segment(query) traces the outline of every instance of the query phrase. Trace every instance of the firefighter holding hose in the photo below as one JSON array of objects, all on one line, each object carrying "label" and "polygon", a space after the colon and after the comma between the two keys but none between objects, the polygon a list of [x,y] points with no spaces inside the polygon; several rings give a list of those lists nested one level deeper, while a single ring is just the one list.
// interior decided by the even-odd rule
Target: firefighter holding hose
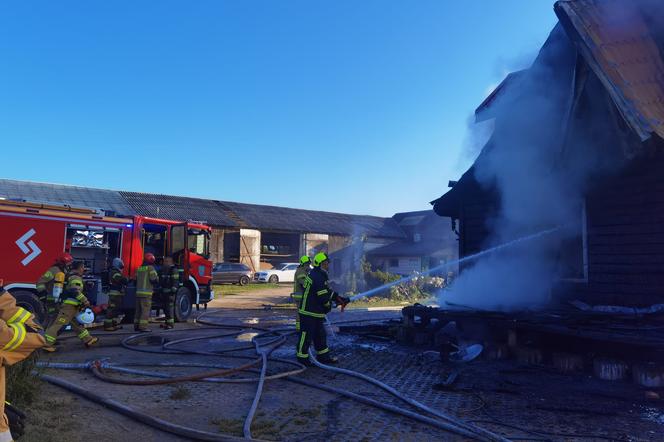
[{"label": "firefighter holding hose", "polygon": [[67,285],[62,297],[63,299],[57,317],[46,331],[44,336],[48,345],[43,348],[49,352],[54,352],[58,334],[66,325],[71,325],[72,329],[87,348],[98,344],[98,338],[92,336],[89,331],[78,322],[76,318],[80,311],[90,307],[90,303],[88,299],[84,294],[85,288],[83,277],[85,270],[85,264],[82,260],[74,263],[67,281]]},{"label": "firefighter holding hose", "polygon": [[[293,292],[291,295],[296,306],[296,309],[299,310],[301,301],[304,293],[305,288],[304,286],[305,280],[311,269],[311,259],[306,254],[300,258],[300,264],[297,269],[294,276],[294,283]],[[300,331],[300,317],[299,312],[296,312],[296,331]]]},{"label": "firefighter holding hose", "polygon": [[320,252],[313,257],[313,268],[306,277],[304,283],[304,291],[298,312],[300,316],[300,332],[297,347],[297,360],[305,365],[310,365],[309,359],[309,346],[313,342],[317,358],[321,363],[334,363],[338,360],[330,354],[330,350],[327,344],[327,339],[325,327],[326,314],[331,310],[334,303],[343,307],[351,300],[347,297],[341,296],[329,287],[329,277],[327,272],[329,268],[329,258],[326,253]]},{"label": "firefighter holding hose", "polygon": [[45,346],[45,340],[41,335],[42,329],[30,312],[16,305],[14,297],[4,290],[2,280],[0,280],[0,408],[0,442],[9,442],[21,436],[23,431],[25,415],[20,411],[6,402],[5,367],[10,366],[25,359],[35,350]]}]

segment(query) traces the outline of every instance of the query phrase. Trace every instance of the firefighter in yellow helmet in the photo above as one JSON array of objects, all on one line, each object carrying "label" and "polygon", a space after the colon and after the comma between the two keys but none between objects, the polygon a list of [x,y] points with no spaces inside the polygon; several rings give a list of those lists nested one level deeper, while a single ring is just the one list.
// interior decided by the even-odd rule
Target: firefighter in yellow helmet
[{"label": "firefighter in yellow helmet", "polygon": [[45,309],[45,313],[44,324],[47,325],[54,317],[57,312],[57,304],[64,288],[67,270],[73,261],[73,257],[68,253],[62,253],[55,261],[54,265],[48,268],[40,277],[36,284],[37,294]]},{"label": "firefighter in yellow helmet", "polygon": [[329,277],[327,272],[329,268],[329,258],[326,253],[321,252],[315,255],[313,261],[313,268],[305,279],[303,295],[299,310],[300,318],[300,332],[297,347],[297,357],[300,362],[306,365],[310,364],[308,360],[309,354],[309,346],[313,342],[318,360],[323,363],[334,363],[338,360],[330,354],[330,350],[327,345],[327,339],[325,327],[326,314],[331,310],[334,301],[335,305],[345,306],[351,299],[341,296],[329,287]]},{"label": "firefighter in yellow helmet", "polygon": [[23,414],[6,403],[5,367],[10,366],[26,358],[35,350],[45,346],[45,340],[41,335],[42,329],[30,312],[16,305],[14,297],[5,291],[0,280],[0,404],[0,442],[10,441],[21,436]]},{"label": "firefighter in yellow helmet", "polygon": [[154,292],[158,287],[159,280],[157,271],[154,266],[156,259],[152,253],[145,253],[143,265],[136,270],[136,298],[134,318],[134,327],[135,331],[148,331],[149,318],[152,305],[152,297]]},{"label": "firefighter in yellow helmet", "polygon": [[[307,276],[311,268],[311,259],[305,255],[300,258],[300,264],[295,273],[293,291],[291,295],[296,306],[296,309],[299,310],[301,301],[305,290],[304,283]],[[300,331],[300,316],[298,311],[296,314],[296,331]]]},{"label": "firefighter in yellow helmet", "polygon": [[56,351],[55,344],[59,333],[65,326],[69,325],[86,347],[90,347],[98,343],[98,338],[92,336],[88,330],[83,325],[78,322],[76,318],[80,311],[90,307],[90,303],[88,299],[85,295],[85,287],[83,279],[83,275],[85,271],[85,265],[83,261],[73,263],[70,275],[68,277],[66,288],[62,296],[63,299],[57,316],[55,320],[47,329],[44,336],[48,345],[43,349],[50,352]]}]

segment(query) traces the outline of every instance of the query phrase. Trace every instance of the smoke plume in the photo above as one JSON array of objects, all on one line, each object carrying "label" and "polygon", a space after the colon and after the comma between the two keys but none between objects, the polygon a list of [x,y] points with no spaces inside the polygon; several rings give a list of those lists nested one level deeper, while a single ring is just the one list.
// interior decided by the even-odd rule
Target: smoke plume
[{"label": "smoke plume", "polygon": [[[561,225],[559,231],[488,256],[463,269],[452,289],[441,294],[441,306],[447,301],[479,308],[506,310],[540,306],[550,301],[552,282],[565,277],[583,278],[584,274],[572,275],[564,268],[570,260],[566,255],[564,244],[575,243],[579,258],[583,254],[581,234],[585,196],[597,178],[618,171],[624,162],[624,125],[616,124],[616,112],[604,87],[591,70],[578,62],[576,49],[559,23],[551,33],[531,67],[505,88],[494,102],[495,127],[491,137],[475,162],[474,177],[488,195],[497,195],[491,216],[481,216],[489,235],[481,249],[487,249],[539,231]],[[579,74],[584,74],[582,92],[576,101],[574,84],[579,84]],[[656,1],[643,1],[643,8],[652,8]],[[485,208],[493,205],[478,200]]]}]

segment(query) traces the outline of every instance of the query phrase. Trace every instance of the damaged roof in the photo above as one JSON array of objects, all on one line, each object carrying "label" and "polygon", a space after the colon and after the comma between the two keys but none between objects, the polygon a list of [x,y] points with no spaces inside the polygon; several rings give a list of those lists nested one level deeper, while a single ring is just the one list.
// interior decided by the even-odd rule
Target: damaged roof
[{"label": "damaged roof", "polygon": [[[647,2],[616,0],[561,0],[556,2],[554,7],[560,22],[556,28],[561,26],[579,56],[578,60],[586,64],[597,78],[627,125],[642,142],[651,138],[653,134],[664,139],[664,61],[661,54],[664,49],[664,18],[660,18],[657,26],[644,8]],[[473,166],[466,171],[453,188],[439,198],[431,202],[435,212],[441,216],[459,217],[460,200],[479,186],[475,177],[475,165],[485,152],[493,146],[490,139]],[[518,91],[519,83],[529,69],[510,74],[476,110],[477,122],[497,117],[493,109],[507,91]],[[570,87],[570,94],[575,93]]]},{"label": "damaged roof", "polygon": [[562,0],[555,3],[555,11],[568,36],[574,43],[578,51],[602,82],[624,118],[644,142],[654,133],[664,139],[664,62],[654,33],[647,23],[643,11],[639,10],[635,1],[613,0]]}]

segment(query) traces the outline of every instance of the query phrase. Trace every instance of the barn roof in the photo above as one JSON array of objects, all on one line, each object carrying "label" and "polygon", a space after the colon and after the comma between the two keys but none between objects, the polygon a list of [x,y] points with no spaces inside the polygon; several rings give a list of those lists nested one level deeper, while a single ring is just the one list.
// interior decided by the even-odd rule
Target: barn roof
[{"label": "barn roof", "polygon": [[216,227],[231,228],[251,228],[255,229],[304,233],[315,233],[350,236],[363,234],[374,237],[399,239],[405,237],[404,233],[393,219],[364,215],[357,215],[242,203],[168,195],[98,189],[75,186],[0,179],[0,197],[30,201],[61,204],[112,211],[119,215],[138,215],[175,220],[198,220]]},{"label": "barn roof", "polygon": [[168,195],[121,191],[119,192],[129,205],[134,209],[135,213],[145,216],[177,220],[197,220],[212,225],[232,228],[237,227],[247,227],[230,215],[217,201],[213,200]]},{"label": "barn roof", "polygon": [[395,221],[390,218],[319,211],[297,209],[274,206],[259,205],[221,201],[219,203],[244,221],[248,227],[260,229],[294,231],[299,232],[322,233],[344,235],[353,235],[366,234],[370,236],[390,238],[402,238],[404,234]]},{"label": "barn roof", "polygon": [[0,179],[0,198],[46,203],[52,203],[110,211],[114,212],[118,215],[135,215],[135,211],[117,191],[75,186],[4,179]]}]

